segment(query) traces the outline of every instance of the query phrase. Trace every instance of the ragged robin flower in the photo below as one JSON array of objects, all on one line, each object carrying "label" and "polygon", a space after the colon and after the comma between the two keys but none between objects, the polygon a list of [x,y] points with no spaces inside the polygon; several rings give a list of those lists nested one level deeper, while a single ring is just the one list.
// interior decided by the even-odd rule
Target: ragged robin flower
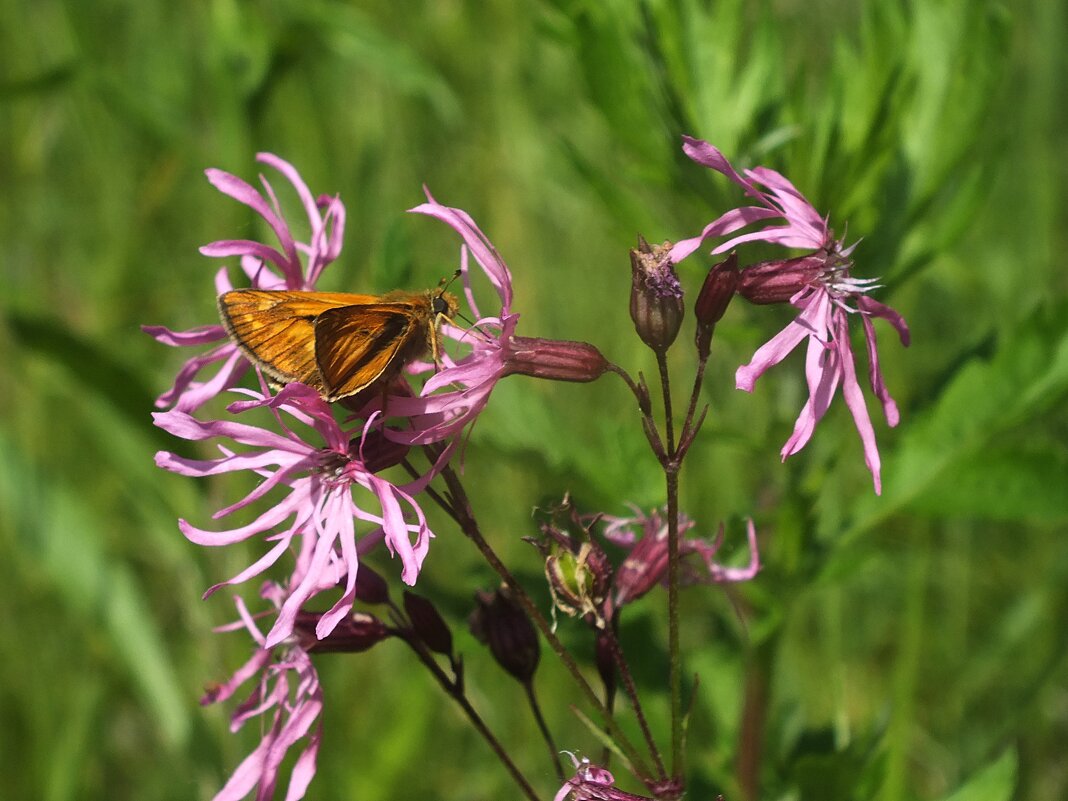
[{"label": "ragged robin flower", "polygon": [[[611,543],[627,550],[627,554],[614,573],[611,590],[606,602],[605,617],[611,619],[619,609],[644,595],[655,586],[666,583],[668,564],[668,525],[665,510],[654,509],[647,516],[635,508],[635,517],[597,516],[597,520],[605,525],[601,534]],[[740,567],[726,566],[715,561],[714,557],[720,549],[724,540],[723,525],[713,540],[685,535],[697,525],[685,515],[680,515],[679,529],[680,579],[685,584],[745,582],[755,577],[760,568],[755,528],[751,519],[747,523],[748,564]]]},{"label": "ragged robin flower", "polygon": [[[271,184],[261,176],[264,194],[236,176],[217,169],[207,169],[206,175],[213,186],[258,213],[272,230],[278,242],[278,247],[251,240],[222,240],[203,246],[200,253],[217,258],[240,257],[241,268],[255,289],[313,290],[322,272],[340,253],[344,231],[345,209],[339,198],[325,195],[315,198],[294,167],[271,153],[259,153],[256,160],[277,169],[293,185],[307,216],[310,233],[307,242],[298,241],[291,232]],[[186,331],[176,332],[161,326],[144,326],[143,330],[164,344],[177,347],[194,346],[224,341],[211,350],[187,361],[180,370],[171,389],[157,399],[157,408],[173,407],[185,412],[193,412],[215,396],[238,383],[250,365],[234,343],[229,341],[222,325],[215,323]],[[225,267],[216,274],[214,294],[220,295],[234,288]],[[206,380],[198,379],[199,373],[214,364],[220,365],[214,375]]]},{"label": "ragged robin flower", "polygon": [[655,801],[647,796],[641,796],[620,790],[615,787],[615,778],[611,772],[601,766],[593,764],[587,759],[578,760],[569,752],[564,753],[568,753],[575,765],[575,773],[571,778],[567,779],[552,801]]},{"label": "ragged robin flower", "polygon": [[[316,761],[322,735],[322,724],[315,725],[323,709],[323,694],[317,673],[307,652],[295,636],[270,645],[242,601],[236,598],[240,619],[239,623],[222,627],[221,631],[245,628],[256,643],[254,654],[225,683],[211,687],[201,699],[202,706],[229,700],[245,683],[252,682],[251,694],[232,712],[230,728],[235,733],[249,720],[260,718],[261,742],[239,765],[212,801],[240,801],[256,790],[255,799],[273,799],[284,758],[289,750],[304,740],[305,746],[293,764],[285,798],[289,801],[297,801],[303,797],[316,771]],[[268,582],[260,593],[277,607],[283,603],[285,592],[281,586]]]},{"label": "ragged robin flower", "polygon": [[[447,447],[427,474],[404,485],[396,485],[375,473],[377,454],[369,452],[374,441],[367,430],[374,420],[348,429],[337,422],[329,405],[311,388],[295,382],[273,395],[250,393],[252,400],[231,404],[229,411],[239,413],[263,407],[274,414],[277,431],[231,421],[201,421],[177,409],[155,414],[156,424],[175,436],[194,441],[220,439],[220,459],[192,460],[167,452],[157,453],[156,465],[183,475],[198,477],[245,471],[263,479],[245,498],[217,512],[216,517],[226,516],[259,500],[276,488],[289,490],[285,496],[251,522],[231,530],[207,531],[182,520],[178,524],[187,538],[200,545],[221,546],[263,535],[272,545],[267,552],[238,575],[209,589],[208,594],[223,586],[243,582],[265,571],[297,543],[299,558],[309,561],[300,581],[289,592],[266,642],[269,648],[291,635],[300,610],[321,588],[343,583],[343,594],[317,624],[319,637],[325,637],[351,610],[355,596],[360,554],[382,541],[402,565],[401,578],[414,585],[433,535],[415,497],[451,455]],[[368,532],[357,542],[356,521],[368,524]]]},{"label": "ragged robin flower", "polygon": [[904,345],[909,343],[908,327],[898,312],[868,296],[877,287],[874,280],[851,277],[853,245],[847,247],[828,227],[828,223],[784,175],[762,166],[738,173],[718,149],[704,141],[685,136],[683,150],[692,160],[719,172],[744,189],[758,204],[732,209],[707,225],[699,236],[678,242],[670,253],[676,263],[693,253],[708,238],[727,236],[753,223],[775,220],[786,224],[773,224],[728,238],[711,251],[719,254],[749,242],[761,241],[785,247],[811,251],[800,257],[758,264],[742,270],[737,292],[754,303],[788,302],[801,311],[797,318],[756,351],[751,361],[736,370],[736,387],[751,392],[757,379],[802,343],[807,341],[806,374],[809,396],[781,453],[784,460],[804,447],[810,440],[817,422],[824,416],[839,385],[862,441],[866,463],[872,475],[876,493],[881,493],[880,459],[873,428],[857,375],[849,329],[850,315],[857,315],[862,322],[869,362],[868,380],[890,426],[897,426],[899,412],[884,383],[879,366],[873,317],[884,318],[896,329]]},{"label": "ragged robin flower", "polygon": [[[497,250],[466,211],[440,204],[427,192],[428,202],[409,210],[442,220],[462,237],[461,268],[468,304],[477,319],[468,331],[448,324],[442,326],[442,333],[457,342],[467,352],[453,359],[446,356],[444,368],[425,381],[418,397],[389,399],[389,414],[408,417],[411,430],[387,433],[392,439],[409,444],[427,444],[449,439],[475,420],[485,407],[497,382],[508,375],[521,375],[571,382],[588,382],[598,379],[608,368],[608,361],[590,343],[516,336],[519,314],[512,311],[513,293],[511,272]],[[471,287],[468,254],[472,256],[498,295],[501,306],[497,314],[483,316],[479,313]]]}]

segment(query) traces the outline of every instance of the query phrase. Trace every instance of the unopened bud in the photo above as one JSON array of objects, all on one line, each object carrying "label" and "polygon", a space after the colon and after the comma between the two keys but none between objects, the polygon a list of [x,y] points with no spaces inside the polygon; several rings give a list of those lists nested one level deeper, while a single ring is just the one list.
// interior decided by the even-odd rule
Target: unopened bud
[{"label": "unopened bud", "polygon": [[347,653],[364,652],[390,636],[394,636],[395,632],[374,616],[362,613],[353,613],[338,623],[330,634],[322,639],[317,639],[315,631],[322,613],[299,612],[294,625],[294,630],[306,651],[320,653],[324,652]]},{"label": "unopened bud", "polygon": [[431,602],[427,599],[406,591],[403,598],[405,610],[412,624],[414,632],[430,650],[452,658],[452,640],[451,633],[445,621]]},{"label": "unopened bud", "polygon": [[597,633],[595,644],[595,663],[605,689],[607,698],[612,698],[615,694],[617,683],[617,670],[615,656],[616,645],[613,641],[614,635],[607,628]]},{"label": "unopened bud", "polygon": [[366,469],[370,472],[375,473],[401,463],[406,457],[410,446],[395,442],[386,437],[380,429],[371,429],[362,438],[354,437],[350,444],[350,451],[355,457],[360,459]]},{"label": "unopened bud", "polygon": [[475,596],[476,608],[469,618],[469,626],[472,633],[480,642],[487,645],[497,662],[510,674],[524,684],[530,683],[539,662],[540,649],[536,630],[523,608],[515,599],[511,590],[506,585],[493,592],[478,591]]},{"label": "unopened bud", "polygon": [[711,268],[698,295],[695,305],[695,316],[697,321],[695,341],[700,359],[707,359],[710,351],[710,345],[715,325],[722,317],[734,294],[739,281],[736,253],[732,251],[726,259]]},{"label": "unopened bud", "polygon": [[519,374],[552,380],[575,382],[590,382],[603,375],[609,363],[596,347],[589,343],[528,337],[513,337],[511,344],[512,351],[506,362],[504,375]]},{"label": "unopened bud", "polygon": [[666,242],[662,245],[651,246],[639,236],[639,247],[630,251],[632,266],[632,289],[630,301],[630,313],[637,332],[644,343],[658,353],[664,353],[674,341],[680,328],[684,313],[683,292],[670,257],[671,243]]},{"label": "unopened bud", "polygon": [[779,303],[788,303],[795,294],[808,286],[826,270],[827,260],[824,254],[812,254],[796,258],[762,262],[745,267],[741,271],[736,292],[752,303],[760,305]]},{"label": "unopened bud", "polygon": [[385,581],[380,575],[365,564],[359,564],[354,590],[355,597],[362,602],[370,604],[379,604],[386,603],[389,599],[388,586]]}]

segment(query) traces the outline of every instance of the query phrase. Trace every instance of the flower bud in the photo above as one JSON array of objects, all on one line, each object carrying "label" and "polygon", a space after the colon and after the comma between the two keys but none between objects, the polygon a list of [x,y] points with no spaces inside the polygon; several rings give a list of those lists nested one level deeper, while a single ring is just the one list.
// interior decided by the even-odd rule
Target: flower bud
[{"label": "flower bud", "polygon": [[595,644],[595,663],[599,674],[605,688],[606,697],[611,699],[615,695],[617,684],[617,669],[614,651],[613,635],[607,628],[597,633]]},{"label": "flower bud", "polygon": [[522,606],[516,601],[510,589],[503,584],[496,592],[478,591],[475,596],[476,608],[469,618],[469,628],[476,639],[488,646],[496,661],[510,674],[524,684],[530,683],[539,662],[540,652],[537,634],[533,625]]},{"label": "flower bud", "polygon": [[722,317],[735,292],[739,279],[736,253],[732,251],[725,260],[713,266],[706,277],[695,304],[695,315],[697,322],[695,337],[695,342],[700,359],[707,359],[710,351],[710,345],[715,325]]},{"label": "flower bud", "polygon": [[321,640],[316,638],[316,627],[322,613],[299,612],[293,628],[307,652],[335,652],[354,653],[368,650],[379,642],[396,633],[374,616],[362,613],[353,613],[338,623],[332,632]]},{"label": "flower bud", "polygon": [[741,271],[736,292],[752,303],[760,305],[779,303],[788,303],[793,296],[816,280],[826,269],[827,261],[825,254],[819,253],[786,260],[777,260],[762,262],[745,267]]},{"label": "flower bud", "polygon": [[671,244],[666,242],[662,245],[651,246],[639,236],[639,247],[630,251],[632,266],[632,289],[630,301],[630,313],[637,332],[644,343],[658,353],[664,353],[674,341],[678,333],[684,313],[683,292],[673,265],[669,257]]},{"label": "flower bud", "polygon": [[409,450],[409,446],[389,440],[380,429],[372,429],[362,438],[354,437],[349,446],[350,452],[362,461],[366,469],[370,472],[375,473],[401,463],[406,457]]},{"label": "flower bud", "polygon": [[385,581],[380,575],[365,564],[359,564],[354,590],[355,598],[365,603],[372,604],[379,604],[386,603],[389,599],[388,586]]},{"label": "flower bud", "polygon": [[504,375],[520,374],[553,380],[575,382],[590,382],[603,375],[609,363],[596,347],[588,343],[527,337],[514,337],[511,342],[512,352],[506,361]]},{"label": "flower bud", "polygon": [[412,624],[414,632],[430,650],[452,658],[452,638],[448,626],[431,602],[427,599],[407,591],[403,595],[404,608]]}]

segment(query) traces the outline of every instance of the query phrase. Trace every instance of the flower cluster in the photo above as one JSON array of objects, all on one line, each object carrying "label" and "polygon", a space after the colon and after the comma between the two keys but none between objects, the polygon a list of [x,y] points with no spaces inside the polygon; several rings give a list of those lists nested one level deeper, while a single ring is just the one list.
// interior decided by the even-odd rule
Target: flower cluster
[{"label": "flower cluster", "polygon": [[902,317],[891,308],[870,298],[867,293],[876,287],[874,280],[851,277],[853,245],[848,247],[831,232],[827,222],[785,176],[764,166],[738,173],[718,149],[706,142],[685,136],[683,150],[691,159],[720,173],[739,186],[758,204],[731,209],[706,226],[700,235],[676,243],[671,251],[671,259],[677,263],[696,251],[707,238],[727,236],[751,224],[773,220],[785,221],[730,237],[713,248],[713,253],[724,253],[745,243],[761,241],[785,247],[812,251],[802,257],[760,263],[744,268],[738,278],[737,293],[754,303],[788,302],[802,311],[797,318],[756,352],[750,362],[736,370],[736,387],[751,392],[757,379],[807,339],[806,374],[809,396],[781,453],[784,460],[808,444],[818,421],[824,416],[839,385],[862,441],[866,463],[872,475],[876,493],[881,493],[880,459],[873,428],[857,376],[849,330],[849,315],[858,314],[863,325],[869,362],[869,382],[890,426],[896,426],[900,415],[885,385],[879,366],[873,317],[882,317],[896,329],[904,345],[909,343],[909,331]]},{"label": "flower cluster", "polygon": [[[245,613],[246,627],[259,645],[255,657],[210,698],[219,701],[255,674],[261,674],[260,701],[277,709],[275,721],[260,747],[242,765],[218,798],[238,798],[258,782],[260,797],[269,798],[283,751],[306,733],[322,702],[308,652],[353,639],[353,614],[361,557],[380,543],[401,563],[400,578],[409,585],[415,584],[434,536],[416,497],[452,457],[458,434],[482,412],[497,381],[513,373],[570,381],[591,381],[603,373],[608,363],[592,345],[515,336],[518,315],[512,311],[511,273],[491,243],[466,212],[439,204],[427,192],[427,202],[410,211],[440,219],[461,235],[460,268],[467,299],[477,321],[470,331],[443,325],[443,333],[455,342],[454,355],[443,354],[444,368],[430,376],[433,364],[411,364],[409,374],[423,377],[422,385],[370,401],[342,423],[316,389],[292,382],[272,395],[261,374],[259,391],[233,389],[250,364],[230,340],[185,362],[172,388],[157,400],[156,425],[183,440],[217,442],[218,457],[194,460],[167,451],[156,454],[157,466],[194,478],[240,472],[258,479],[254,490],[214,514],[219,519],[261,502],[274,502],[250,522],[225,530],[207,530],[180,519],[182,533],[197,545],[220,546],[261,538],[270,547],[250,565],[204,594],[257,577],[293,553],[296,567],[284,590],[270,584],[274,621],[264,636]],[[275,237],[277,246],[250,240],[219,240],[200,249],[207,257],[239,257],[242,271],[255,289],[313,290],[326,267],[340,255],[346,210],[338,197],[314,196],[292,165],[270,154],[260,154],[257,160],[278,170],[292,184],[307,217],[309,236],[305,242],[293,235],[271,183],[261,177],[263,192],[219,169],[206,171],[213,186],[259,213]],[[210,325],[182,332],[147,325],[144,331],[171,346],[196,346],[227,339],[222,325]],[[268,416],[266,426],[231,419],[201,420],[193,414],[227,389],[245,396],[226,407],[231,416]],[[469,269],[470,253],[501,301],[498,313],[482,317],[475,305]],[[319,734],[297,762],[288,798],[300,798],[313,770]],[[406,460],[411,447],[438,443],[421,475]],[[403,484],[387,479],[380,471],[404,463],[416,476]],[[318,598],[341,591],[325,612],[308,612]],[[215,290],[220,294],[233,288],[225,267],[216,275]],[[298,701],[282,701],[290,676],[298,676]],[[214,365],[218,369],[205,380],[199,375]],[[275,682],[268,693],[263,682]]]},{"label": "flower cluster", "polygon": [[[430,602],[406,591],[407,629],[394,605],[388,625],[356,609],[356,603],[383,603],[386,582],[360,563],[379,546],[399,564],[399,578],[410,587],[422,573],[435,535],[420,504],[421,494],[436,498],[463,527],[449,463],[466,431],[486,406],[499,379],[517,374],[563,381],[593,381],[609,370],[620,373],[637,396],[647,436],[665,468],[677,470],[703,419],[693,414],[714,328],[736,293],[756,304],[791,303],[801,314],[736,371],[736,386],[749,392],[761,375],[806,340],[809,397],[782,452],[784,459],[806,445],[840,385],[857,427],[876,490],[880,491],[879,453],[854,364],[848,320],[859,314],[866,338],[871,386],[892,426],[899,416],[879,369],[872,317],[884,317],[908,342],[908,329],[899,314],[867,296],[875,282],[851,277],[852,252],[788,180],[763,166],[740,173],[709,143],[686,138],[684,152],[742,187],[757,204],[733,209],[707,225],[700,235],[671,246],[645,243],[632,253],[631,315],[641,339],[663,359],[680,330],[685,304],[674,266],[712,237],[723,238],[712,253],[733,252],[710,272],[695,304],[699,366],[689,415],[678,440],[660,448],[645,381],[635,382],[590,344],[519,336],[509,267],[469,214],[431,197],[409,211],[442,221],[459,235],[463,294],[474,321],[465,329],[450,321],[440,324],[447,348],[433,348],[436,363],[395,364],[389,380],[331,406],[316,387],[294,382],[272,389],[259,369],[257,389],[236,388],[251,363],[219,324],[178,332],[154,325],[143,330],[168,346],[213,346],[185,362],[171,388],[157,399],[156,425],[178,438],[216,448],[196,459],[163,450],[156,455],[157,466],[190,478],[239,473],[255,483],[251,491],[214,513],[215,520],[241,512],[246,522],[216,531],[180,519],[179,528],[192,543],[215,547],[251,540],[262,549],[254,561],[204,594],[259,578],[265,611],[253,613],[237,598],[240,621],[223,629],[246,631],[254,641],[254,654],[227,682],[208,691],[203,703],[227,700],[248,683],[253,689],[232,715],[233,730],[261,715],[263,738],[216,796],[217,801],[273,797],[286,752],[302,743],[288,782],[287,801],[302,798],[315,771],[323,696],[311,654],[329,651],[361,652],[394,635],[451,660],[455,676],[451,689],[462,695],[462,669],[447,627]],[[535,543],[542,552],[555,607],[588,622],[597,633],[598,667],[611,695],[620,649],[614,639],[620,610],[667,580],[669,555],[667,510],[626,517],[580,516],[566,500]],[[249,239],[215,241],[200,250],[205,256],[238,260],[245,280],[258,290],[314,291],[325,270],[341,253],[346,210],[338,196],[314,196],[292,165],[269,153],[257,159],[280,173],[293,188],[306,218],[307,236],[294,235],[271,183],[261,176],[261,189],[221,170],[206,171],[212,186],[256,212],[274,236],[270,244]],[[548,638],[550,628],[526,596],[509,584],[480,596],[471,627],[507,671],[532,690],[541,648],[530,615]],[[747,522],[748,563],[734,568],[715,561],[724,539],[686,536],[696,524],[678,515],[680,570],[672,572],[672,598],[679,584],[739,582],[753,578],[760,568],[754,524]],[[557,799],[641,799],[616,789],[611,772],[576,761],[576,772],[557,793]],[[754,240],[805,251],[804,255],[740,267],[734,248]],[[495,310],[483,315],[476,303],[473,276],[496,294]],[[205,419],[207,404],[226,392],[231,399],[223,419]],[[216,294],[234,289],[225,266],[215,275]],[[451,498],[424,492],[442,472]],[[625,550],[625,557],[613,568],[604,541]],[[328,363],[313,347],[322,376]],[[420,469],[412,461],[420,453],[427,458]],[[447,315],[458,311],[450,294]],[[264,581],[268,572],[286,579]],[[598,525],[602,542],[589,534]]]},{"label": "flower cluster", "polygon": [[[257,798],[267,799],[273,797],[281,764],[289,749],[306,738],[307,743],[295,762],[286,795],[287,799],[301,799],[315,773],[316,759],[322,736],[321,723],[311,731],[322,710],[323,697],[320,683],[307,651],[295,638],[273,647],[269,645],[246,606],[238,599],[239,625],[247,630],[257,645],[252,656],[226,683],[210,688],[201,700],[204,705],[229,700],[245,682],[253,681],[252,693],[235,710],[231,718],[231,730],[236,732],[251,718],[263,716],[265,722],[260,744],[240,763],[224,786],[216,795],[214,801],[238,801],[257,789]],[[285,594],[280,585],[266,584],[263,591],[263,596],[279,604]]]}]

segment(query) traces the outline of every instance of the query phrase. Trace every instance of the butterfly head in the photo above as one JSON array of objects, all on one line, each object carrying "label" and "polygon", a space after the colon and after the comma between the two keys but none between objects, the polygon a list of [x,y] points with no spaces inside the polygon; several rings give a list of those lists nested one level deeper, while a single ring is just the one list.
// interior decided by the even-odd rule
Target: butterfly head
[{"label": "butterfly head", "polygon": [[431,307],[435,320],[444,317],[450,320],[454,319],[458,315],[459,306],[457,298],[452,294],[442,290],[435,293],[431,299]]}]

